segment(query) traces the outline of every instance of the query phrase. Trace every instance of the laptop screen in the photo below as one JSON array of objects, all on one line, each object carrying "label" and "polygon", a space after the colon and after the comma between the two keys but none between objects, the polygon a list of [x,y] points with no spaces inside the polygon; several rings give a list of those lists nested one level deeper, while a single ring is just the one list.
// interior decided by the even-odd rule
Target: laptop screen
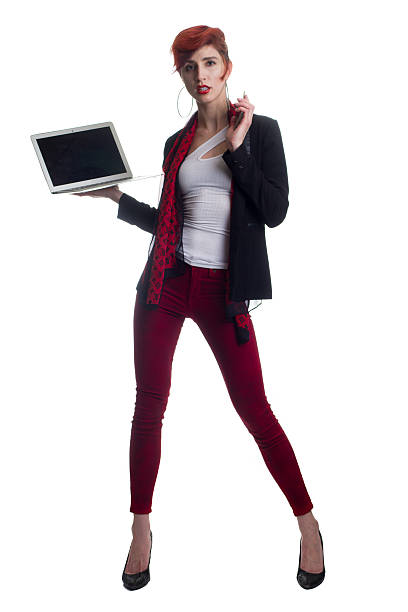
[{"label": "laptop screen", "polygon": [[112,133],[110,127],[101,127],[88,129],[60,135],[37,138],[37,143],[52,182],[54,186],[63,185],[126,173],[126,169]]}]

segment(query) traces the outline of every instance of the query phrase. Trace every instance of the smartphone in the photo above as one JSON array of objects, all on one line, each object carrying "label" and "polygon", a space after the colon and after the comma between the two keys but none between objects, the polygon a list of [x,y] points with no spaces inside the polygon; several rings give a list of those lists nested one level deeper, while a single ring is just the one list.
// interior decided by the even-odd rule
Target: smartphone
[{"label": "smartphone", "polygon": [[[238,116],[235,123],[234,127],[234,131],[237,128],[244,115],[244,113],[245,112],[241,111]],[[244,98],[245,94],[245,90],[242,97]]]}]

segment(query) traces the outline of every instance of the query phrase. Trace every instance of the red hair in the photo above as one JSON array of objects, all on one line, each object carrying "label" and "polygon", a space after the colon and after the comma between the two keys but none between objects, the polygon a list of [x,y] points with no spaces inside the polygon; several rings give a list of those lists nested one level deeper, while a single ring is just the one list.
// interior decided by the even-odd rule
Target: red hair
[{"label": "red hair", "polygon": [[203,25],[191,27],[181,31],[176,37],[170,49],[170,53],[173,53],[175,69],[173,73],[177,70],[180,73],[182,67],[186,61],[196,50],[205,45],[213,45],[220,54],[225,66],[225,71],[222,77],[223,79],[227,71],[229,62],[228,49],[225,39],[224,33],[218,28],[212,28],[208,26]]}]

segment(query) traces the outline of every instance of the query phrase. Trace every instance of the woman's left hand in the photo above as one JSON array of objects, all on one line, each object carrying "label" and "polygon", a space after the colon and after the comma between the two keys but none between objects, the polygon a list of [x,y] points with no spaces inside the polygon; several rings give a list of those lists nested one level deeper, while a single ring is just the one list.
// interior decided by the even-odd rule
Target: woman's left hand
[{"label": "woman's left hand", "polygon": [[[239,147],[242,144],[246,134],[252,122],[252,118],[255,106],[251,104],[246,93],[244,98],[237,98],[238,104],[234,105],[238,113],[232,117],[230,125],[226,133],[226,140],[229,150],[233,151]],[[242,110],[244,112],[244,116],[236,129],[234,129],[235,122]]]}]

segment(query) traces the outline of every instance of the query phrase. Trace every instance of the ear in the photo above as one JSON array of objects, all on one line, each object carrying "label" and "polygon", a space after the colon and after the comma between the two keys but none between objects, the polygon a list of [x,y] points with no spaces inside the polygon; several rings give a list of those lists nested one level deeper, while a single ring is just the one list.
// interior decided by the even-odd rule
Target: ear
[{"label": "ear", "polygon": [[229,77],[232,71],[233,65],[231,60],[229,60],[228,70],[226,74],[226,78],[230,78]]}]

